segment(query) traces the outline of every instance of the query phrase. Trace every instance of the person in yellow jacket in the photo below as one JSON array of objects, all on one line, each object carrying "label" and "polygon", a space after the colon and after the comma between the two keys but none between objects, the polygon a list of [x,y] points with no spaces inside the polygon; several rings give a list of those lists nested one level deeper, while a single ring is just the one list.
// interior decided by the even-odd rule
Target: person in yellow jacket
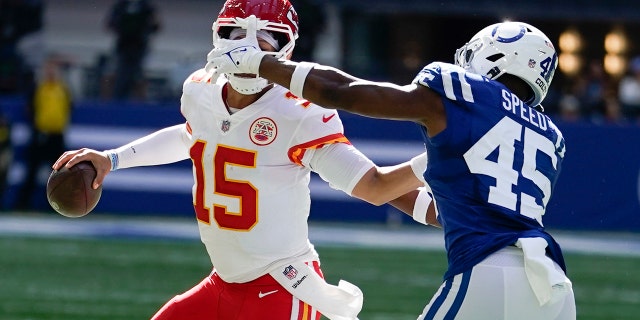
[{"label": "person in yellow jacket", "polygon": [[18,198],[16,208],[24,210],[32,209],[32,197],[38,184],[38,173],[42,165],[51,166],[66,147],[64,135],[70,123],[72,108],[72,95],[62,74],[62,67],[63,61],[54,57],[44,62],[41,75],[29,102],[29,111],[32,122],[32,131],[31,140],[26,153],[27,169],[26,176]]}]

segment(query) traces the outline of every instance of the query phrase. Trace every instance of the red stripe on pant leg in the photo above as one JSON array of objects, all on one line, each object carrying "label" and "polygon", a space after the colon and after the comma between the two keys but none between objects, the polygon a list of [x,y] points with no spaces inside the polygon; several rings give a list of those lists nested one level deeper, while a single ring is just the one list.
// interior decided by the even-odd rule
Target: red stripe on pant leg
[{"label": "red stripe on pant leg", "polygon": [[308,310],[306,308],[308,305],[302,301],[300,299],[299,301],[298,318],[296,319],[301,320],[308,320],[308,316],[307,314]]},{"label": "red stripe on pant leg", "polygon": [[320,320],[322,316],[321,313],[314,308],[311,309],[314,311],[315,311],[315,320]]},{"label": "red stripe on pant leg", "polygon": [[306,313],[305,320],[311,320],[312,312],[312,307],[308,304],[305,303],[305,308],[306,310],[305,315]]}]

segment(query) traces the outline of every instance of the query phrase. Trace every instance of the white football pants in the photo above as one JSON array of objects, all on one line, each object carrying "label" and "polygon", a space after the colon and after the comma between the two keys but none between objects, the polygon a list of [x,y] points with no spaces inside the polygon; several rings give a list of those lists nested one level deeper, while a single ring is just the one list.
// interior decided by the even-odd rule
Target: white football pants
[{"label": "white football pants", "polygon": [[572,290],[567,294],[564,299],[554,303],[547,303],[541,307],[529,283],[524,270],[524,256],[521,249],[514,247],[507,247],[493,254],[477,265],[470,271],[455,276],[442,284],[417,320],[449,319],[464,320],[514,320],[576,320],[575,298]]}]

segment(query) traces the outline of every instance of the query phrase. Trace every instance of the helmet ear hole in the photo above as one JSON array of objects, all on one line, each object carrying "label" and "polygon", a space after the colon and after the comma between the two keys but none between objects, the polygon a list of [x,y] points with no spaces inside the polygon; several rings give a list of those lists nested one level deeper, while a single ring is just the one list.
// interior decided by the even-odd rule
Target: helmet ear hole
[{"label": "helmet ear hole", "polygon": [[505,55],[501,53],[498,53],[487,57],[486,59],[492,62],[495,62],[504,57],[505,57]]},{"label": "helmet ear hole", "polygon": [[470,61],[473,56],[473,50],[469,49],[468,48],[465,52],[464,57],[464,62],[467,63]]}]

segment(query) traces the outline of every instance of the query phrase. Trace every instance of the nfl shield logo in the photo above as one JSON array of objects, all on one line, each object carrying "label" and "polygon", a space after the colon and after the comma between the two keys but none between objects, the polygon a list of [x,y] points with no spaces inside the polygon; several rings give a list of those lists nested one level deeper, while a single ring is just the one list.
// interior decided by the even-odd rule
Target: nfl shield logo
[{"label": "nfl shield logo", "polygon": [[536,61],[532,59],[530,59],[528,63],[529,68],[534,68],[536,64]]},{"label": "nfl shield logo", "polygon": [[227,132],[230,128],[230,124],[231,124],[229,120],[223,120],[221,124],[221,129],[223,132]]},{"label": "nfl shield logo", "polygon": [[290,280],[295,278],[298,272],[292,265],[290,265],[284,269],[283,274]]}]

